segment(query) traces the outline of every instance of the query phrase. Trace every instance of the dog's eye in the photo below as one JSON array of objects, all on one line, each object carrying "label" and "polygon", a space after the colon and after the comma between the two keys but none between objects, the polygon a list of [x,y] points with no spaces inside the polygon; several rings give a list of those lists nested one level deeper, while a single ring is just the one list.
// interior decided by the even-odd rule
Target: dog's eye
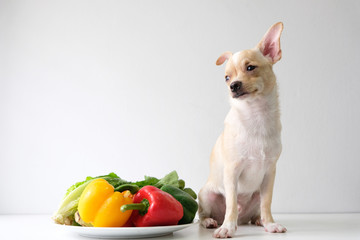
[{"label": "dog's eye", "polygon": [[226,81],[230,80],[230,76],[226,75],[228,76],[225,76],[225,81]]},{"label": "dog's eye", "polygon": [[253,71],[256,67],[257,66],[249,65],[247,67],[247,71]]}]

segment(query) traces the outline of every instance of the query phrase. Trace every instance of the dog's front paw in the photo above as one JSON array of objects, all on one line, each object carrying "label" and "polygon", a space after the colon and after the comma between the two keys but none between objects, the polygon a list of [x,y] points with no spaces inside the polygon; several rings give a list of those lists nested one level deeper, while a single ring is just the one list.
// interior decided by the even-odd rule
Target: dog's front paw
[{"label": "dog's front paw", "polygon": [[277,223],[268,223],[264,225],[265,230],[266,232],[275,233],[284,233],[288,230],[285,227]]},{"label": "dog's front paw", "polygon": [[218,226],[218,225],[217,221],[211,218],[205,218],[205,219],[201,221],[201,225],[206,228],[217,228]]},{"label": "dog's front paw", "polygon": [[213,237],[218,238],[231,238],[234,234],[236,231],[236,227],[237,229],[236,223],[224,223],[220,228],[215,230],[213,234]]}]

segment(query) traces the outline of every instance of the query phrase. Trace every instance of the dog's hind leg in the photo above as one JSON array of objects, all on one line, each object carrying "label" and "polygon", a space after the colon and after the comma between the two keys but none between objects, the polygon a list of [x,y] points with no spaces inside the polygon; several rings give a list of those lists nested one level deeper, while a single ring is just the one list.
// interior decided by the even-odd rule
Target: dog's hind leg
[{"label": "dog's hind leg", "polygon": [[251,224],[258,226],[263,226],[262,224],[261,217],[262,216],[258,215],[251,218]]},{"label": "dog's hind leg", "polygon": [[199,195],[199,216],[201,225],[206,228],[217,228],[220,223],[221,225],[224,219],[225,211],[225,200],[222,194],[212,192],[206,185],[200,190]]}]

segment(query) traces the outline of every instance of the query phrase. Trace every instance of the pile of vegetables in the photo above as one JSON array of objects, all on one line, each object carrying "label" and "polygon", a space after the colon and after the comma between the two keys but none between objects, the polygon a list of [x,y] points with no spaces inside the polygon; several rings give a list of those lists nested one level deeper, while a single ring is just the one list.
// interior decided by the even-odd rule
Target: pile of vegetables
[{"label": "pile of vegetables", "polygon": [[198,209],[198,205],[196,201],[196,193],[190,188],[185,188],[185,182],[179,178],[176,171],[172,171],[161,179],[153,177],[145,176],[144,180],[135,182],[129,182],[122,179],[114,173],[106,175],[94,177],[87,177],[84,181],[76,183],[68,189],[58,209],[52,217],[55,222],[59,224],[93,227],[140,227],[185,224],[192,222]]}]

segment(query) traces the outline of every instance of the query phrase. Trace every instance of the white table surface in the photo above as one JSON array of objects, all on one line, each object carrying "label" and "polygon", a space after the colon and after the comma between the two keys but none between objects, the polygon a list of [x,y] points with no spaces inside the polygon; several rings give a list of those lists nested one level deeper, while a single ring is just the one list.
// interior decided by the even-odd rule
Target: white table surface
[{"label": "white table surface", "polygon": [[[236,239],[312,239],[319,239],[360,240],[360,213],[355,213],[351,214],[275,214],[274,217],[277,221],[287,227],[288,232],[283,234],[273,234],[265,232],[262,227],[258,227],[250,225],[244,225],[239,227],[234,237]],[[47,239],[66,239],[81,240],[92,239],[83,237],[69,231],[64,227],[54,224],[48,215],[0,215],[0,240],[25,239],[34,239],[38,240]],[[212,239],[211,235],[214,230],[201,228],[198,223],[188,228],[176,232],[170,235],[156,238],[157,239]]]}]

